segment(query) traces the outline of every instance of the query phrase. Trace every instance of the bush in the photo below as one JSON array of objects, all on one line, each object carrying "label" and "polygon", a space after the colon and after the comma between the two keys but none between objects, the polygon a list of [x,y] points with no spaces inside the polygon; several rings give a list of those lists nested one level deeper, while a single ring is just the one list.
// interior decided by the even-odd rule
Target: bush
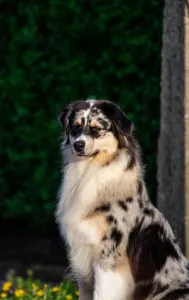
[{"label": "bush", "polygon": [[1,122],[1,144],[0,153],[1,165],[0,178],[2,219],[10,218],[28,219],[34,227],[46,228],[48,222],[53,222],[57,191],[60,181],[61,160],[59,153],[59,137],[62,131],[57,124],[56,117],[61,107],[66,103],[74,100],[91,96],[113,100],[119,103],[133,120],[137,129],[137,134],[143,149],[147,166],[147,180],[151,196],[154,202],[156,191],[156,152],[159,127],[159,109],[160,53],[162,6],[162,2],[157,0],[147,1],[142,0],[132,1],[125,1],[117,0],[110,3],[104,3],[100,1],[73,1],[51,0],[45,1],[1,0],[0,20],[1,40],[0,54],[1,60],[0,76],[1,94],[0,100]]}]

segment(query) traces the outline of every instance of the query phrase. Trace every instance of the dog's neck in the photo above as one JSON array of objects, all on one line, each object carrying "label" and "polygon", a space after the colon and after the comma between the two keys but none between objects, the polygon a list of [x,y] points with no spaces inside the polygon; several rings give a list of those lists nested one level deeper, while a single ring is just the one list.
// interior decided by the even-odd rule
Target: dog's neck
[{"label": "dog's neck", "polygon": [[105,153],[98,154],[95,158],[81,159],[75,158],[68,162],[64,169],[64,180],[61,204],[59,208],[62,212],[68,208],[68,207],[73,210],[77,210],[77,207],[83,207],[83,217],[89,214],[94,210],[101,205],[132,197],[133,198],[140,196],[141,201],[146,201],[148,198],[143,178],[143,172],[137,154],[131,154],[136,156],[132,158],[134,162],[131,166],[131,155],[126,149],[121,149],[112,155]]}]

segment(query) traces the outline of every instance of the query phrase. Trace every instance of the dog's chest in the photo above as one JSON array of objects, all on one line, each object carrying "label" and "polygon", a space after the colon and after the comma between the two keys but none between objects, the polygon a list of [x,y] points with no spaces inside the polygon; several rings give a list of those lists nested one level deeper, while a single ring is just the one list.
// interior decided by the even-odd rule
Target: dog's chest
[{"label": "dog's chest", "polygon": [[[89,246],[94,245],[98,243],[96,235],[96,226],[95,222],[91,224],[91,222],[87,221],[86,222],[87,210],[87,203],[85,209],[85,205],[83,205],[82,209],[78,203],[80,198],[79,194],[74,196],[76,201],[72,203],[72,205],[68,205],[62,215],[60,222],[61,222],[61,226],[62,232],[64,235],[70,248],[75,248],[78,252],[78,250],[82,245]],[[85,194],[83,191],[82,193],[82,199],[89,197],[90,197],[87,191]]]},{"label": "dog's chest", "polygon": [[[101,240],[105,233],[108,229],[104,223],[103,218],[99,218],[99,217],[91,222],[88,217],[95,208],[98,207],[104,203],[109,203],[117,199],[121,199],[126,195],[130,196],[132,189],[129,184],[125,186],[125,179],[120,165],[111,166],[101,169],[89,166],[81,163],[77,165],[74,164],[69,166],[65,171],[64,182],[61,192],[57,215],[61,231],[70,249],[69,254],[72,266],[77,273],[89,275],[92,271],[92,264],[95,256],[98,251],[98,247]],[[119,190],[118,187],[118,181],[119,183]]]},{"label": "dog's chest", "polygon": [[[85,232],[85,226],[82,226],[82,230],[80,230],[81,225],[83,221],[90,211],[97,196],[96,179],[94,175],[93,177],[89,169],[85,170],[85,165],[81,165],[77,166],[74,165],[69,167],[66,171],[64,183],[61,193],[61,197],[59,203],[58,212],[58,216],[61,227],[61,230],[67,241],[70,247],[77,247],[77,244],[83,243],[87,244]],[[87,225],[86,228],[87,231]]]},{"label": "dog's chest", "polygon": [[[72,268],[76,274],[80,274],[87,279],[92,278],[92,266],[94,258],[94,248],[91,242],[95,235],[94,231],[88,228],[87,224],[84,224],[83,217],[85,210],[83,205],[79,205],[81,198],[87,201],[87,197],[91,196],[88,191],[84,193],[82,190],[82,193],[76,193],[72,195],[70,193],[65,200],[65,207],[64,211],[60,220],[62,234],[63,234],[66,241],[70,250],[69,251],[69,255]],[[68,205],[68,203],[72,203],[72,205]]]}]

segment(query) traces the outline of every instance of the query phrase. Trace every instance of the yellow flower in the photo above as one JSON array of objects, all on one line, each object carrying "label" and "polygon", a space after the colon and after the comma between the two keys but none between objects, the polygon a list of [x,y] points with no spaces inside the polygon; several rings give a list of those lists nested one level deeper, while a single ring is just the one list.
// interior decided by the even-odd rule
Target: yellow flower
[{"label": "yellow flower", "polygon": [[8,291],[12,285],[12,283],[8,281],[4,283],[2,289],[2,291]]},{"label": "yellow flower", "polygon": [[36,293],[37,296],[42,297],[44,294],[43,290],[38,290]]},{"label": "yellow flower", "polygon": [[2,298],[6,298],[7,296],[7,294],[5,293],[1,293],[0,296]]},{"label": "yellow flower", "polygon": [[79,291],[76,291],[75,294],[77,296],[81,295],[80,294]]},{"label": "yellow flower", "polygon": [[72,300],[72,295],[68,294],[67,296],[66,294],[66,300]]},{"label": "yellow flower", "polygon": [[47,284],[44,284],[44,285],[45,290],[48,286]]},{"label": "yellow flower", "polygon": [[38,288],[38,286],[34,283],[32,283],[32,288],[35,290],[39,289]]},{"label": "yellow flower", "polygon": [[52,288],[51,291],[55,293],[59,291],[60,289],[61,288],[56,286]]},{"label": "yellow flower", "polygon": [[27,274],[31,276],[33,274],[33,270],[32,269],[28,269],[27,272]]},{"label": "yellow flower", "polygon": [[15,290],[15,295],[17,298],[22,297],[25,293],[26,292],[22,289],[19,289]]}]

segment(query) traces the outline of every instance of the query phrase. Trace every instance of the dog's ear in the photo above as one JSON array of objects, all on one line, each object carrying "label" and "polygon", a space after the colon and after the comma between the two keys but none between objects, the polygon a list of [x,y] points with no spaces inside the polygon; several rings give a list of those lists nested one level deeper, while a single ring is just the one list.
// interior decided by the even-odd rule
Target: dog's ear
[{"label": "dog's ear", "polygon": [[108,101],[101,101],[98,106],[107,117],[108,117],[112,124],[112,130],[117,139],[119,143],[119,147],[122,148],[127,147],[127,141],[126,137],[132,133],[133,127],[131,120],[129,120],[119,106],[112,102]]},{"label": "dog's ear", "polygon": [[102,101],[99,103],[99,107],[111,121],[113,126],[119,131],[119,133],[125,136],[131,133],[132,133],[133,127],[131,120],[129,120],[121,109],[118,105],[112,102],[108,101]]},{"label": "dog's ear", "polygon": [[112,121],[122,135],[127,136],[127,135],[132,133],[133,127],[133,125],[130,119],[128,119],[122,110],[116,105],[115,106],[115,111],[112,117]]},{"label": "dog's ear", "polygon": [[71,113],[72,107],[72,106],[73,105],[69,104],[65,107],[64,107],[58,117],[58,120],[62,127],[64,127],[66,129],[68,128],[69,122],[69,117]]}]

